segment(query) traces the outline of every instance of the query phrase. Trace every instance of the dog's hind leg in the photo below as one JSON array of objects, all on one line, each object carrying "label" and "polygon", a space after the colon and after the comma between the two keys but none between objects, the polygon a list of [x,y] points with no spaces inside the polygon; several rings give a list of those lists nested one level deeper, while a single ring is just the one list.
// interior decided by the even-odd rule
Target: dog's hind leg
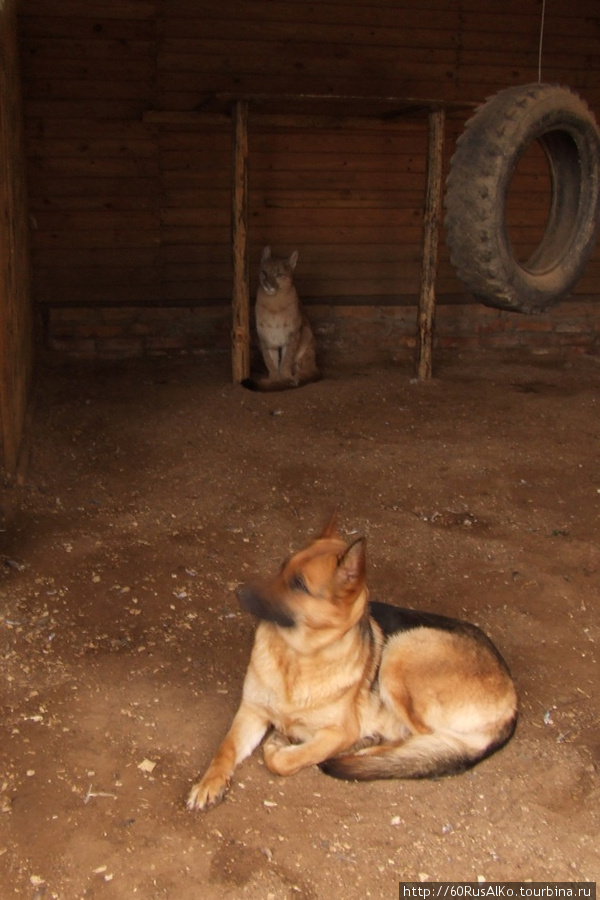
[{"label": "dog's hind leg", "polygon": [[270,724],[269,720],[261,713],[242,703],[232,723],[230,730],[215,755],[202,779],[192,787],[187,802],[188,810],[204,810],[217,804],[222,800],[236,767],[253,752],[264,736]]},{"label": "dog's hind leg", "polygon": [[[504,745],[513,733],[517,718],[517,700],[515,688],[509,673],[486,643],[473,637],[470,632],[450,633],[438,629],[421,628],[393,635],[385,649],[379,673],[379,691],[387,719],[381,732],[385,736],[378,746],[339,755],[326,761],[320,768],[334,777],[357,780],[388,778],[419,779],[458,773],[469,768]],[[405,737],[390,727],[390,712],[405,731]]]}]

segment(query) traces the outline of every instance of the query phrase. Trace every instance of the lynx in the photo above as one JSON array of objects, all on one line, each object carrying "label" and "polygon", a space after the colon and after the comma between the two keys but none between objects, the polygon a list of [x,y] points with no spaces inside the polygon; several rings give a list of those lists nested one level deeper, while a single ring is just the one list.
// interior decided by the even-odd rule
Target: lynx
[{"label": "lynx", "polygon": [[262,354],[268,373],[268,377],[246,379],[241,383],[250,390],[267,391],[286,390],[319,379],[315,356],[315,339],[305,312],[300,302],[293,280],[293,274],[298,258],[298,251],[294,251],[287,259],[272,256],[271,249],[268,245],[262,252],[255,311],[257,331]]}]

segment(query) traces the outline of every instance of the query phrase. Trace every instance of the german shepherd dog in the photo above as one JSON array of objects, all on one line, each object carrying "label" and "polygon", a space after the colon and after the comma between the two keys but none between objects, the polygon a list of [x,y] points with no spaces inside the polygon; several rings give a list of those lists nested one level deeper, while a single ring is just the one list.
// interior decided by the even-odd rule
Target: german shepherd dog
[{"label": "german shepherd dog", "polygon": [[187,803],[189,810],[210,808],[222,799],[237,765],[251,754],[265,736],[264,759],[269,771],[286,777],[314,764],[335,778],[361,781],[388,778],[418,779],[463,772],[503,746],[511,738],[517,721],[517,695],[509,670],[497,649],[481,630],[468,622],[369,601],[365,578],[365,539],[359,538],[347,543],[338,533],[334,517],[315,540],[286,560],[274,578],[241,586],[237,593],[241,606],[259,619],[240,706],[228,733],[201,780],[192,787]]}]

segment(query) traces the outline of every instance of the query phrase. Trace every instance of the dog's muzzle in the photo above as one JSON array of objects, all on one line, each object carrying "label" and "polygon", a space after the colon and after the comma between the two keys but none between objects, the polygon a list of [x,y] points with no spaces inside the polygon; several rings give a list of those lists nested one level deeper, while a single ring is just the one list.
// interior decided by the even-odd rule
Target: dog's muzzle
[{"label": "dog's muzzle", "polygon": [[271,622],[285,628],[289,628],[295,626],[295,621],[291,614],[278,603],[269,593],[267,589],[254,585],[244,585],[236,590],[236,595],[241,606],[245,610],[260,619]]}]

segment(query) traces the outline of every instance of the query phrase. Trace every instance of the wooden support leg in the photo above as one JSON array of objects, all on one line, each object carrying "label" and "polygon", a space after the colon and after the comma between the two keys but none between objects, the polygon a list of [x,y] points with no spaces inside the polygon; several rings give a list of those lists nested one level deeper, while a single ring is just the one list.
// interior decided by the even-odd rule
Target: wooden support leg
[{"label": "wooden support leg", "polygon": [[249,284],[248,218],[248,101],[236,101],[232,111],[233,135],[232,245],[233,272],[232,323],[232,378],[234,383],[238,383],[249,376],[250,368],[250,307]]},{"label": "wooden support leg", "polygon": [[421,287],[418,310],[416,376],[418,380],[426,380],[432,378],[432,350],[435,314],[435,287],[438,251],[438,238],[441,210],[442,169],[445,113],[442,107],[430,110],[428,121],[428,145],[427,180],[424,215],[423,252]]}]

